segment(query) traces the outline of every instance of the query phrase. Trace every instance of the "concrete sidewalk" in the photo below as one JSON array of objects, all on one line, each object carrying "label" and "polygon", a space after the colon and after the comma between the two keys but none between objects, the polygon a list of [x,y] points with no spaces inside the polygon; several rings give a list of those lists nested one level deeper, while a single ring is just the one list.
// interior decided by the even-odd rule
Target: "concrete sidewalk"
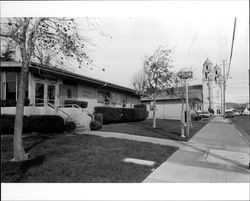
[{"label": "concrete sidewalk", "polygon": [[180,149],[176,152],[166,161],[144,180],[144,182],[170,182],[185,183],[198,182],[213,183],[217,182],[221,183],[234,182],[232,183],[245,182],[250,183],[249,168],[248,170],[249,160],[249,146],[243,135],[230,123],[230,120],[226,119],[225,120],[221,117],[215,117],[204,127],[187,143],[182,143],[182,146],[179,146]]}]

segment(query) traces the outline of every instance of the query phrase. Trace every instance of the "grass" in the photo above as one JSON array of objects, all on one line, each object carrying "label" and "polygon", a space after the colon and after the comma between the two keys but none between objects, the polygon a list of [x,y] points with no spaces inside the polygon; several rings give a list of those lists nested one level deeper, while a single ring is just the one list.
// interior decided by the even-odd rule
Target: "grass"
[{"label": "grass", "polygon": [[[177,150],[176,147],[156,145],[155,144],[132,141],[110,138],[104,138],[90,135],[72,136],[58,135],[50,138],[38,137],[36,138],[32,137],[24,138],[24,144],[25,148],[30,154],[31,160],[24,162],[9,162],[13,155],[13,136],[2,136],[1,165],[2,169],[1,174],[1,182],[20,182],[24,183],[28,182],[35,183],[39,182],[46,183],[61,183],[68,182],[80,183],[119,182],[141,182],[152,172],[152,168],[156,168]],[[155,161],[156,165],[152,167],[123,162],[122,160],[127,157]]]},{"label": "grass", "polygon": [[231,121],[236,125],[239,130],[249,138],[250,136],[250,116],[234,116],[234,118],[230,118]]},{"label": "grass", "polygon": [[[152,119],[147,119],[147,120],[139,122],[120,123],[116,124],[103,125],[102,129],[100,131],[118,132],[130,134],[143,136],[160,138],[176,140],[182,140],[184,139],[180,138],[181,132],[180,121],[178,120],[169,120],[157,119],[157,123],[156,124],[157,128],[152,128]],[[194,136],[201,128],[205,126],[207,122],[201,121],[197,122],[192,122],[193,128],[194,129],[190,129],[190,138]]]}]

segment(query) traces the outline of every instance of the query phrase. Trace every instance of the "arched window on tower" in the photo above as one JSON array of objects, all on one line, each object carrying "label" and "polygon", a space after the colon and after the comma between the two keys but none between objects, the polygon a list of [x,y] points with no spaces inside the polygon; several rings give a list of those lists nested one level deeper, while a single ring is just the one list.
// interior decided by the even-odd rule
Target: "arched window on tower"
[{"label": "arched window on tower", "polygon": [[208,70],[208,65],[206,65],[206,70]]},{"label": "arched window on tower", "polygon": [[207,79],[207,72],[205,72],[205,79]]},{"label": "arched window on tower", "polygon": [[217,85],[217,77],[215,77],[215,81]]}]

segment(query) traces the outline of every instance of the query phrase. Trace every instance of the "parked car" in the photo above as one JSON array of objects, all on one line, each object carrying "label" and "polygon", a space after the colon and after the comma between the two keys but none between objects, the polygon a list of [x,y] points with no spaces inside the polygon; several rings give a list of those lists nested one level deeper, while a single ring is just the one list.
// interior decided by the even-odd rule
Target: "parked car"
[{"label": "parked car", "polygon": [[241,114],[240,110],[235,109],[231,111],[234,112],[232,113],[236,116],[242,115]]},{"label": "parked car", "polygon": [[208,112],[197,112],[197,113],[202,119],[205,118],[209,118],[213,116],[214,115]]},{"label": "parked car", "polygon": [[225,118],[234,118],[234,113],[231,111],[226,111],[225,114]]}]

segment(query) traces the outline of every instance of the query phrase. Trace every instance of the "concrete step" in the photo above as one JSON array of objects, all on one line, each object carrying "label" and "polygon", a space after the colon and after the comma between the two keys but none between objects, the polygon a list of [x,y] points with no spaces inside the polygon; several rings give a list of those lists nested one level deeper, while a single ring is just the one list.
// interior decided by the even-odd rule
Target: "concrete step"
[{"label": "concrete step", "polygon": [[80,134],[87,131],[90,131],[90,128],[85,126],[77,126],[75,130],[72,132]]}]

